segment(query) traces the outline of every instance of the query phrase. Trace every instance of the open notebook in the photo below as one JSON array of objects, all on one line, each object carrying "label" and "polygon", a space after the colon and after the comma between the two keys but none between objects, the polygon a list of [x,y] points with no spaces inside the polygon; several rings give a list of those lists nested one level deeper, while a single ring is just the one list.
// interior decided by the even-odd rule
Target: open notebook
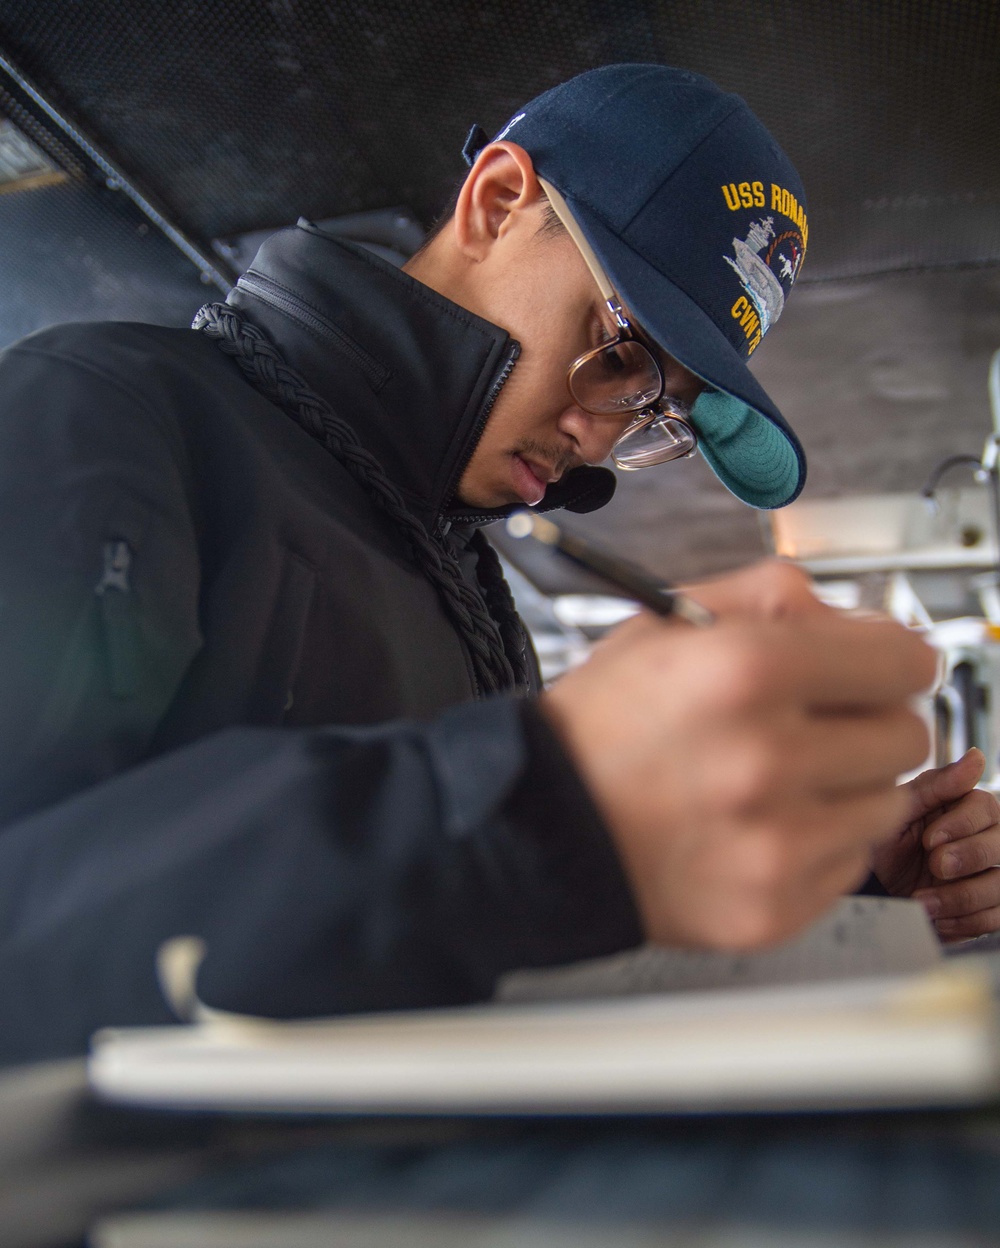
[{"label": "open notebook", "polygon": [[[109,1030],[95,1036],[89,1069],[93,1088],[110,1099],[172,1107],[365,1113],[662,1112],[969,1103],[989,1097],[1000,1085],[1000,1053],[989,973],[978,958],[945,961],[919,903],[849,897],[798,939],[767,953],[739,956],[647,949],[570,968],[516,973],[501,983],[497,1001],[485,1006],[283,1023],[201,1010],[202,1022],[170,1028]],[[174,973],[173,998],[185,997]]]}]

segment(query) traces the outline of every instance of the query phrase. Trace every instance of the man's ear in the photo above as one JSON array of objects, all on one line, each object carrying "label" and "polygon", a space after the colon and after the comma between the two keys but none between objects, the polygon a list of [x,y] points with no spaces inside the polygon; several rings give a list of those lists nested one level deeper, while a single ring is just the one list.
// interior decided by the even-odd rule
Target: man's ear
[{"label": "man's ear", "polygon": [[520,145],[505,141],[488,144],[479,155],[462,188],[456,206],[454,218],[455,242],[464,254],[476,262],[484,259],[495,242],[504,237],[520,218],[519,214],[542,198],[542,190],[529,155]]}]

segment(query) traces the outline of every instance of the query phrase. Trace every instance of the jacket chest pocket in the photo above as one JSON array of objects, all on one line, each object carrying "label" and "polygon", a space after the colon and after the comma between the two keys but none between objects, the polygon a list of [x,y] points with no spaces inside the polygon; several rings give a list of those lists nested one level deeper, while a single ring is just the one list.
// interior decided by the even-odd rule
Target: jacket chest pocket
[{"label": "jacket chest pocket", "polygon": [[284,715],[292,706],[294,685],[300,666],[306,629],[316,590],[316,570],[299,556],[289,552],[285,556],[273,609],[266,633],[247,718],[249,723],[266,724],[280,723]]}]

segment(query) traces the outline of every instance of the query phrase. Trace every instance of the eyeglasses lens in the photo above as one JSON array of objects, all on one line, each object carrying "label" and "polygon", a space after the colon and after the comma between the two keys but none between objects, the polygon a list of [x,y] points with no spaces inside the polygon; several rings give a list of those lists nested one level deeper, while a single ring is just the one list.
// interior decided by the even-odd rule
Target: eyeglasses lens
[{"label": "eyeglasses lens", "polygon": [[570,389],[574,399],[584,410],[594,414],[621,414],[646,408],[660,396],[663,383],[659,367],[650,352],[639,341],[623,340],[606,346],[586,357],[574,367],[569,378]]},{"label": "eyeglasses lens", "polygon": [[697,437],[692,427],[684,420],[666,413],[661,413],[648,419],[636,421],[617,441],[611,454],[618,468],[628,471],[632,471],[689,456],[697,449]]}]

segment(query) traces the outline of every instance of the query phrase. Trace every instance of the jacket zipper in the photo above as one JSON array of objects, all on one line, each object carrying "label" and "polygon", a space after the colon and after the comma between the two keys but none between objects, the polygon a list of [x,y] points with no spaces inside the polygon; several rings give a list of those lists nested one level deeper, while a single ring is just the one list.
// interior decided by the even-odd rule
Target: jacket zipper
[{"label": "jacket zipper", "polygon": [[135,697],[137,681],[136,624],[130,579],[132,552],[127,542],[120,538],[105,543],[103,547],[103,574],[94,591],[99,598],[112,695],[116,699],[123,700]]},{"label": "jacket zipper", "polygon": [[[500,391],[507,380],[520,354],[521,348],[517,341],[512,340],[507,357],[486,398],[479,415],[472,440],[473,454],[487,422]],[[513,508],[508,508],[479,513],[468,513],[463,511],[459,519],[462,524],[485,524],[504,519]],[[456,484],[446,496],[436,523],[436,534],[442,536],[448,532],[453,522],[444,515],[454,496],[457,482],[468,463],[467,458],[456,475]],[[558,506],[566,506],[573,498],[543,508],[539,504],[532,510],[552,510]]]},{"label": "jacket zipper", "polygon": [[[511,339],[500,371],[495,378],[480,410],[469,444],[472,449],[469,455],[456,472],[453,486],[443,500],[436,524],[438,535],[446,533],[450,527],[450,521],[446,520],[443,514],[450,504],[459,480],[478,444],[494,405],[500,393],[521,353],[520,343]],[[487,522],[498,517],[488,514],[467,516],[463,514],[461,523],[472,523]]]},{"label": "jacket zipper", "polygon": [[237,285],[263,301],[283,312],[309,332],[332,341],[351,358],[375,388],[381,388],[389,378],[390,372],[364,351],[334,324],[288,290],[265,276],[250,270],[239,278]]}]

